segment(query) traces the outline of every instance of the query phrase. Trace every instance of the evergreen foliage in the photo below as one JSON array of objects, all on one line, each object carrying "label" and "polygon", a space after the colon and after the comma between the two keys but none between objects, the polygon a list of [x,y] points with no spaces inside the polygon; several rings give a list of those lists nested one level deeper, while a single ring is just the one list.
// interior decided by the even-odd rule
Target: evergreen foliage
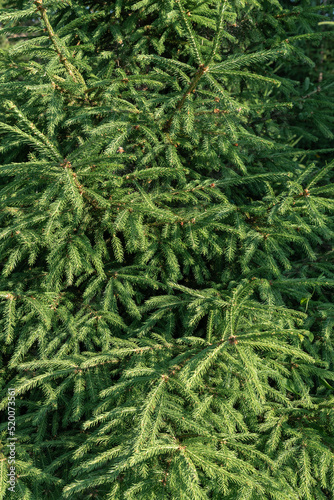
[{"label": "evergreen foliage", "polygon": [[[334,100],[333,29],[320,23],[332,21],[333,5],[313,1],[195,0],[31,0],[7,3],[0,15],[1,31],[9,36],[25,34],[0,55],[0,177],[0,263],[2,440],[0,497],[17,499],[194,500],[322,500],[334,498],[334,375],[333,238],[334,234],[333,117]],[[7,387],[16,387],[17,483],[15,493],[7,492],[6,442],[7,436]]]}]

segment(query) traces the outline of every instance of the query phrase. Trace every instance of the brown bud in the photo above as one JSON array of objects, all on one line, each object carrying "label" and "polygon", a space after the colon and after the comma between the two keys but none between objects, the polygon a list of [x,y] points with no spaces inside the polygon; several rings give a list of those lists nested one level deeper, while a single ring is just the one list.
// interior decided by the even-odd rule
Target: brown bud
[{"label": "brown bud", "polygon": [[238,344],[238,341],[236,336],[232,335],[233,336],[230,336],[228,340],[231,345],[233,344],[234,345]]}]

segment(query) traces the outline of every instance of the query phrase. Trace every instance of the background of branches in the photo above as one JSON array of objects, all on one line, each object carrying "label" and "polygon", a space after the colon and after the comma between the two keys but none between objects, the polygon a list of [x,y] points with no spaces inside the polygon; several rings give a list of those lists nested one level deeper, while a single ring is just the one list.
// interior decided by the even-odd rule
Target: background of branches
[{"label": "background of branches", "polygon": [[147,0],[87,1],[38,0],[6,3],[0,15],[3,36],[0,54],[0,227],[1,386],[2,400],[0,496],[7,499],[6,428],[7,387],[16,387],[17,483],[14,499],[70,498],[195,500],[334,499],[333,412],[333,275],[333,110],[334,106],[333,29],[318,22],[333,19],[333,6],[323,2]]}]

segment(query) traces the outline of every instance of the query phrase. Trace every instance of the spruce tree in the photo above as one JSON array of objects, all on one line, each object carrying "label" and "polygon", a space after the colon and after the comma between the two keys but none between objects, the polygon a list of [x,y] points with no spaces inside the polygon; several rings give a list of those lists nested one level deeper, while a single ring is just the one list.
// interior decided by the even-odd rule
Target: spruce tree
[{"label": "spruce tree", "polygon": [[[28,0],[7,3],[0,15],[3,33],[21,35],[0,57],[0,177],[1,408],[1,498],[27,499],[184,500],[322,500],[334,498],[333,248],[334,222],[333,130],[334,76],[330,63],[333,29],[321,23],[332,21],[333,5],[307,0],[298,1],[130,0]],[[16,492],[7,491],[7,388],[16,388]]]}]

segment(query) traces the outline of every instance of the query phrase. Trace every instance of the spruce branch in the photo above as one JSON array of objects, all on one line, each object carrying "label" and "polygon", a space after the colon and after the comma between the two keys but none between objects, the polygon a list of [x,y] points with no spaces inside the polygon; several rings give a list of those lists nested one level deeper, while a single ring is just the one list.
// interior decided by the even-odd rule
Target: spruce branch
[{"label": "spruce branch", "polygon": [[[200,48],[196,39],[196,35],[193,30],[191,24],[187,18],[186,13],[186,12],[183,8],[183,6],[181,0],[176,0],[181,16],[181,18],[185,26],[185,28],[188,34],[188,38],[190,42],[190,46],[191,46],[193,50],[192,49],[193,54],[197,61],[197,63],[201,65],[203,62],[203,60]],[[190,13],[188,10],[187,14],[189,15]]]},{"label": "spruce branch", "polygon": [[221,2],[218,16],[217,25],[217,29],[210,54],[205,62],[205,66],[209,66],[212,60],[216,53],[221,39],[223,28],[224,16],[224,12],[227,5],[226,1],[222,2]]},{"label": "spruce branch", "polygon": [[187,89],[178,103],[172,115],[165,124],[163,128],[164,131],[167,132],[169,131],[176,113],[177,113],[181,110],[185,103],[189,95],[195,90],[197,85],[203,74],[207,72],[209,68],[203,64],[200,64],[193,79]]},{"label": "spruce branch", "polygon": [[57,36],[52,27],[45,7],[43,5],[43,0],[34,0],[34,4],[35,4],[40,15],[43,20],[50,39],[51,40],[58,55],[60,61],[64,66],[69,75],[75,83],[81,83],[86,89],[86,85],[84,79],[78,70],[69,62]]}]

